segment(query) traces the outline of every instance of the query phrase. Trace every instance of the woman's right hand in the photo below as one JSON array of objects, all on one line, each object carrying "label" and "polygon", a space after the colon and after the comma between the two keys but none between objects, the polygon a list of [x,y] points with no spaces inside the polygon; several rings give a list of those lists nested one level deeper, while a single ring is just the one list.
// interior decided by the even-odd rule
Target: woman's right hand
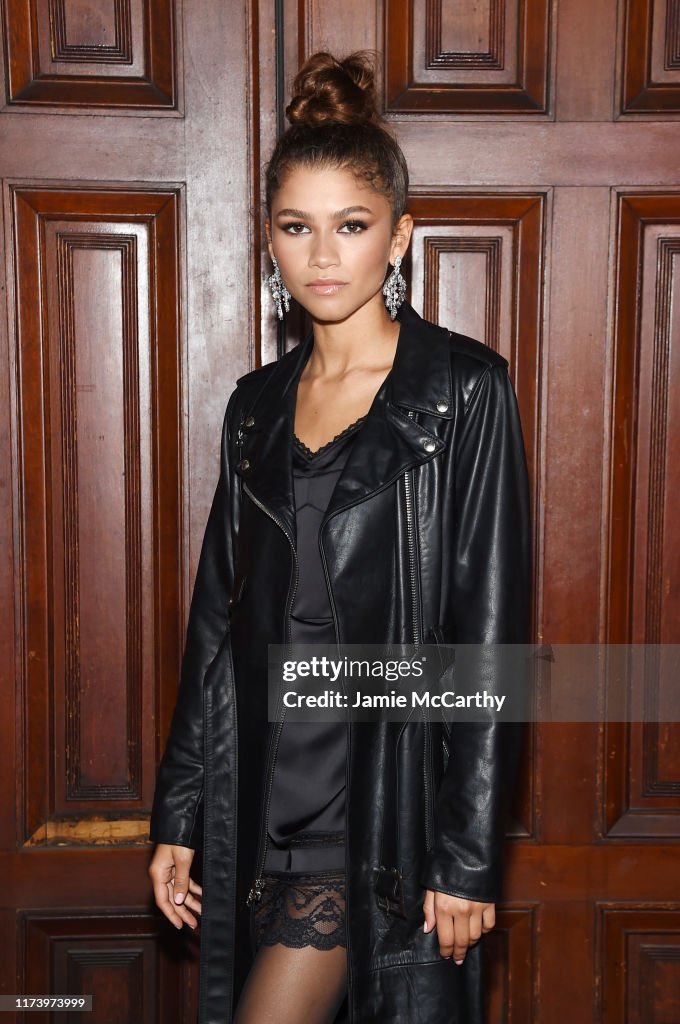
[{"label": "woman's right hand", "polygon": [[158,843],[148,869],[152,881],[156,904],[176,928],[181,929],[184,922],[195,930],[198,922],[191,909],[200,915],[202,908],[200,900],[202,889],[189,875],[195,851],[187,847]]}]

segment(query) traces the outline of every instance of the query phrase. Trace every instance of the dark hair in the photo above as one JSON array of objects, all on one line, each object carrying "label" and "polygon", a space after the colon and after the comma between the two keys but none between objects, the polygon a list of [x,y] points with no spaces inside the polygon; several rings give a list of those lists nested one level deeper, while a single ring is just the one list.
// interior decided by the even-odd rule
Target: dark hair
[{"label": "dark hair", "polygon": [[291,124],[278,141],[266,169],[266,208],[271,212],[272,198],[293,166],[348,168],[391,202],[393,223],[399,219],[406,206],[409,179],[407,165],[399,144],[387,129],[377,110],[374,69],[368,51],[358,51],[339,61],[327,52],[316,53],[306,61],[293,82],[293,97],[285,112]]}]

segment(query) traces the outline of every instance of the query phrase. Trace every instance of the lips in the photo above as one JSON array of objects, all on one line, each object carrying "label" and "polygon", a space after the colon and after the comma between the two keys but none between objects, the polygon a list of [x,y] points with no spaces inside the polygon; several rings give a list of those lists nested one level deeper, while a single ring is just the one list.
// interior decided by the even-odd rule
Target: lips
[{"label": "lips", "polygon": [[307,287],[316,294],[323,295],[332,295],[336,294],[345,286],[347,282],[333,279],[318,279],[307,284]]}]

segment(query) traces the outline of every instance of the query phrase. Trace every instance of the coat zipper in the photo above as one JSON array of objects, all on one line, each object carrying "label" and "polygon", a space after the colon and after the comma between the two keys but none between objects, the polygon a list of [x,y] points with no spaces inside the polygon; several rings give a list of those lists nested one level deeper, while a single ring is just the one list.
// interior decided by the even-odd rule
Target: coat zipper
[{"label": "coat zipper", "polygon": [[[409,564],[411,584],[412,605],[413,639],[414,644],[417,648],[422,642],[422,635],[420,625],[420,611],[416,548],[415,517],[415,506],[413,488],[413,469],[408,469],[404,476],[404,488],[407,534],[409,553]],[[422,708],[424,739],[423,773],[425,800],[425,822],[426,844],[428,851],[432,845],[431,800],[431,791],[428,764],[430,748],[429,739],[429,726],[424,708]],[[413,410],[409,410],[408,414],[411,419],[414,415]]]},{"label": "coat zipper", "polygon": [[[351,731],[347,722],[347,746],[346,769],[345,804],[345,929],[347,960],[349,1020],[353,1019],[351,1002],[349,996],[353,988],[353,978],[349,921],[350,910],[348,876],[348,845],[347,841],[349,814],[349,771],[351,740]],[[339,645],[340,641],[339,624],[327,566],[327,562],[322,540],[322,532],[327,522],[342,509],[338,509],[326,520],[324,519],[320,525],[318,537],[318,542],[327,590],[334,624],[336,639]]]},{"label": "coat zipper", "polygon": [[[267,763],[269,767],[261,816],[257,868],[256,875],[246,900],[246,906],[261,900],[265,885],[263,876],[268,844],[268,828],[270,809],[270,800],[278,746],[285,719],[285,708],[281,706],[281,720],[277,721],[274,733],[270,738],[267,753]],[[282,521],[254,496],[245,482],[242,487],[255,504],[279,526],[289,541],[293,557],[294,568],[293,585],[288,587],[284,626],[288,644],[292,644],[292,632],[290,624],[290,612],[298,585],[299,573],[299,565],[294,542]]]}]

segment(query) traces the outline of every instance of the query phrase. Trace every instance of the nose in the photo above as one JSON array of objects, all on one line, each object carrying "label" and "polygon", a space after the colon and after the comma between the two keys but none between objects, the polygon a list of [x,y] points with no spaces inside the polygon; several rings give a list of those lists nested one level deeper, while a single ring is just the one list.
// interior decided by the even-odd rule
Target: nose
[{"label": "nose", "polygon": [[337,251],[332,234],[328,234],[325,232],[318,232],[313,237],[309,258],[309,266],[321,269],[325,269],[329,267],[338,265],[339,260]]}]

